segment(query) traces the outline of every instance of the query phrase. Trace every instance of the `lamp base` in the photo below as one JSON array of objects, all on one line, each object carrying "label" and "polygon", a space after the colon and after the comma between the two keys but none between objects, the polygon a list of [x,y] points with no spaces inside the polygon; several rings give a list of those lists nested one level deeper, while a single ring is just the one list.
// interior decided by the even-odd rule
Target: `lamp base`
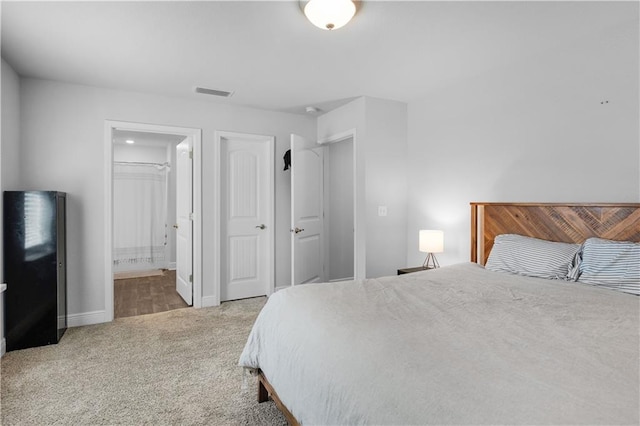
[{"label": "lamp base", "polygon": [[432,269],[439,268],[440,266],[434,254],[429,252],[423,264],[423,268],[428,269]]}]

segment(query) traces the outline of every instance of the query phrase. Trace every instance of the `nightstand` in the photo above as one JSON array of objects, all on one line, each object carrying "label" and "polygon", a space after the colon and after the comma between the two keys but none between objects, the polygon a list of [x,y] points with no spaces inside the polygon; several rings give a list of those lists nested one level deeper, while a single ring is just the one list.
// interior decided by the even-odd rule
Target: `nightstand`
[{"label": "nightstand", "polygon": [[397,271],[397,275],[407,274],[410,273],[433,269],[435,268],[426,268],[421,266],[419,267],[414,267],[398,269]]}]

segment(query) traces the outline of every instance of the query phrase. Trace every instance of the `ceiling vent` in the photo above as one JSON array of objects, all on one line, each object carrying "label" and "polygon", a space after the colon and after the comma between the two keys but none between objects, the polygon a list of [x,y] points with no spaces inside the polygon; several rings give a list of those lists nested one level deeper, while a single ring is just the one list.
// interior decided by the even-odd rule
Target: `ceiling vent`
[{"label": "ceiling vent", "polygon": [[205,88],[201,87],[195,87],[195,92],[198,93],[216,96],[224,97],[228,97],[232,96],[234,92],[225,91],[221,90]]}]

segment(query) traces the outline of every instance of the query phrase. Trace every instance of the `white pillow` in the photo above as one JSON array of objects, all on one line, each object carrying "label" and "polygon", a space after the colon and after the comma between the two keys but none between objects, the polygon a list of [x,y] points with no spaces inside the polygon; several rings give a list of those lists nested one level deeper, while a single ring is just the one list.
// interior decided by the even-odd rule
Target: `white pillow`
[{"label": "white pillow", "polygon": [[582,258],[579,268],[578,282],[596,285],[638,295],[640,295],[640,244],[626,241],[616,241],[597,238],[590,238],[585,241],[582,251]]},{"label": "white pillow", "polygon": [[485,268],[492,271],[509,273],[540,278],[566,280],[573,261],[581,246],[577,244],[555,242],[514,234],[503,234],[495,237],[493,246],[486,264]]}]

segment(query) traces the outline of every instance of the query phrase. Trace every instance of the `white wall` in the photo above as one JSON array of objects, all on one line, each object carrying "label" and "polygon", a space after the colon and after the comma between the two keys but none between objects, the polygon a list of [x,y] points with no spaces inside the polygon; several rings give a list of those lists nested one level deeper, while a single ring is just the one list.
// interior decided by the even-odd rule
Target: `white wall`
[{"label": "white wall", "polygon": [[[1,83],[0,152],[0,192],[7,190],[21,190],[19,181],[20,137],[20,79],[13,69],[2,58],[1,63]],[[4,352],[5,348],[4,331],[4,296],[0,291],[0,357]],[[0,216],[0,263],[3,258],[3,250],[2,245],[3,237],[2,216]],[[3,283],[3,265],[0,269],[0,283]],[[0,193],[0,212],[2,212],[2,197]]]},{"label": "white wall", "polygon": [[[367,276],[374,277],[396,275],[398,269],[406,266],[407,248],[406,229],[407,221],[407,105],[403,103],[373,98],[366,98],[366,143],[365,166],[366,179],[367,263]],[[387,206],[387,216],[378,216],[378,206]]]},{"label": "white wall", "polygon": [[408,265],[421,265],[425,255],[418,252],[418,229],[444,229],[445,253],[438,255],[441,265],[469,261],[470,201],[571,202],[640,202],[640,173],[638,87],[638,28],[636,19],[626,26],[621,26],[577,43],[477,77],[432,93],[427,97],[409,104],[409,171]]},{"label": "white wall", "polygon": [[[360,262],[359,266],[364,268],[367,277],[376,277],[395,274],[397,269],[406,266],[407,172],[407,105],[399,102],[367,97],[361,97],[342,107],[318,117],[318,139],[322,140],[329,137],[352,129],[356,130],[355,146],[356,166],[356,201],[357,211],[356,235],[364,235],[364,239],[357,238],[358,256],[365,256],[365,266]],[[378,206],[387,206],[388,215],[384,217],[378,216]]]},{"label": "white wall", "polygon": [[203,129],[202,169],[203,241],[203,294],[205,298],[214,294],[212,285],[214,274],[212,257],[217,252],[212,238],[213,232],[214,203],[213,196],[216,181],[213,144],[215,130],[222,130],[272,135],[276,137],[276,254],[276,285],[290,282],[289,211],[290,199],[288,174],[281,171],[282,156],[289,144],[289,133],[294,132],[311,139],[316,133],[315,119],[305,116],[229,106],[208,100],[198,101],[105,89],[32,79],[23,79],[21,87],[21,113],[23,152],[21,167],[32,172],[24,175],[23,186],[27,189],[53,188],[68,192],[68,284],[70,324],[82,323],[84,317],[76,315],[94,312],[93,318],[99,318],[104,308],[104,250],[103,243],[104,221],[104,129],[105,119],[197,128]]},{"label": "white wall", "polygon": [[2,98],[1,113],[1,131],[2,143],[0,159],[1,159],[1,182],[2,190],[20,190],[20,170],[19,166],[20,156],[20,78],[10,65],[2,59],[1,82],[1,94]]}]

